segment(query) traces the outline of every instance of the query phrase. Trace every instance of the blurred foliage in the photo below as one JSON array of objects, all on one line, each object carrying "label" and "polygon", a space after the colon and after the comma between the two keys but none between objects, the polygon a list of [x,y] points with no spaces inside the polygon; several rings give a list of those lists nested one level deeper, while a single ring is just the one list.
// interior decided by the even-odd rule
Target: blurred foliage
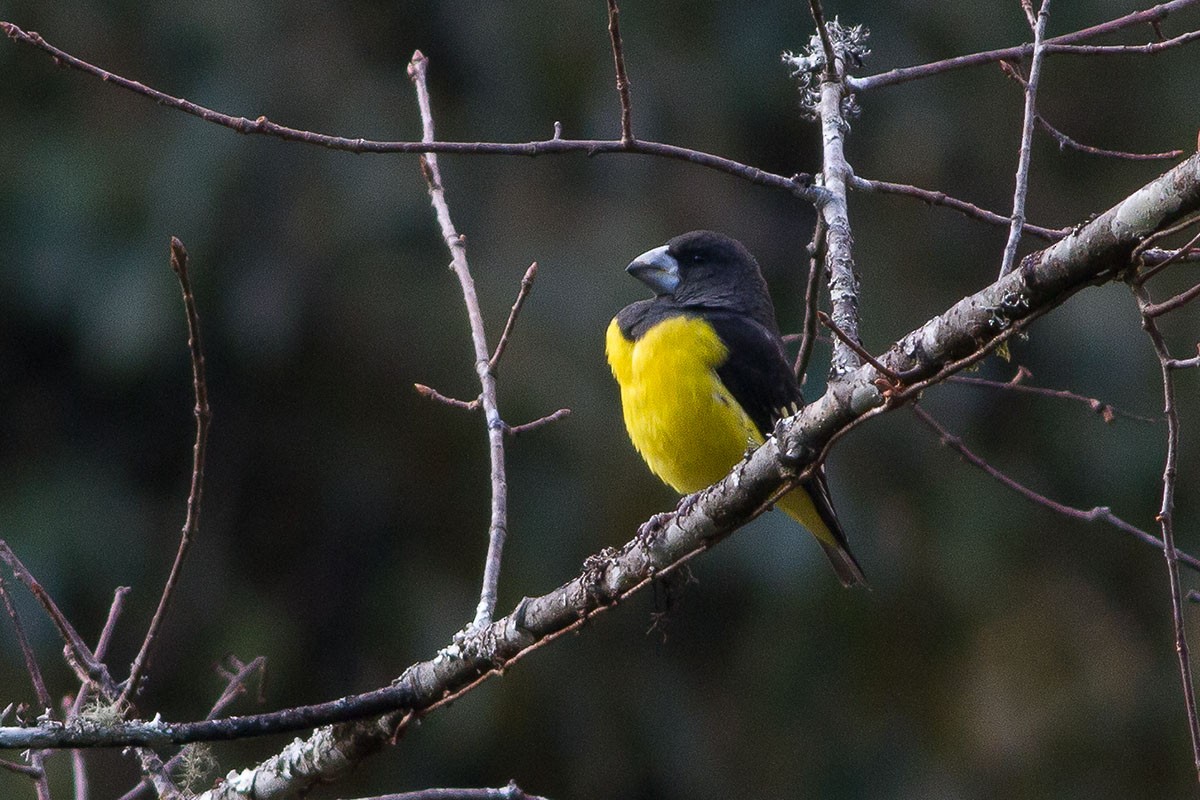
[{"label": "blurred foliage", "polygon": [[[183,313],[167,260],[168,236],[179,235],[193,256],[214,411],[203,521],[141,705],[174,720],[201,718],[222,687],[213,667],[227,654],[270,659],[266,707],[242,701],[240,714],[379,687],[413,661],[431,657],[472,614],[486,541],[487,463],[482,419],[419,399],[414,381],[468,399],[477,393],[465,316],[413,156],[357,156],[231,133],[55,66],[44,55],[5,40],[0,56],[0,532],[90,639],[98,634],[115,586],[133,586],[110,658],[118,674],[134,655],[172,558],[184,515],[194,425]],[[1194,784],[1173,651],[1165,570],[1155,551],[1112,531],[1054,517],[968,468],[904,411],[855,431],[831,457],[832,488],[874,591],[843,592],[811,542],[784,519],[765,518],[702,558],[664,629],[647,632],[664,599],[648,591],[441,712],[324,797],[509,781],[553,798],[1180,797]],[[765,265],[785,328],[797,328],[812,210],[792,198],[688,165],[639,157],[442,157],[449,199],[470,255],[494,341],[529,262],[542,268],[500,372],[502,412],[514,424],[569,405],[571,418],[511,443],[511,521],[501,606],[550,590],[576,573],[585,555],[626,540],[645,517],[674,503],[628,446],[602,349],[606,320],[642,292],[621,270],[631,257],[689,228],[715,227],[742,239]],[[354,137],[413,139],[420,129],[405,67],[414,48],[427,54],[440,139],[517,141],[549,137],[556,119],[569,137],[614,137],[619,127],[602,3],[345,2],[51,3],[12,0],[2,16],[97,65],[229,113]],[[637,135],[706,150],[786,174],[818,168],[818,131],[801,121],[780,52],[803,45],[812,30],[802,2],[688,3],[627,3],[622,15]],[[947,385],[927,392],[926,405],[989,460],[1052,497],[1086,507],[1105,504],[1137,525],[1153,527],[1165,434],[1163,423],[1104,422],[1081,406]],[[858,174],[934,188],[1000,211],[1010,203],[1022,94],[992,66],[871,92],[848,140]],[[901,198],[852,197],[866,341],[877,350],[995,276],[1005,233]],[[1062,130],[1097,146],[1156,152],[1195,143],[1195,47],[1148,57],[1050,59],[1039,107]],[[1012,346],[1037,383],[1093,395],[1150,418],[1162,407],[1156,366],[1125,288],[1087,289]],[[870,72],[1021,42],[1029,36],[1016,3],[870,3],[828,3],[828,14],[872,29]],[[1033,152],[1030,221],[1063,227],[1104,209],[1168,167],[1064,153],[1042,136]],[[1185,425],[1179,505],[1181,546],[1196,550],[1196,371],[1178,376]],[[17,598],[54,692],[71,687],[54,632],[20,590]],[[1133,10],[1131,2],[1056,3],[1050,32],[1063,33]],[[117,796],[135,780],[132,760],[89,753],[94,798]],[[0,702],[33,701],[17,647],[0,634]],[[279,739],[213,746],[223,772],[275,751]],[[1181,357],[1195,345],[1197,308],[1163,321]],[[1183,266],[1155,292],[1160,299],[1197,278]],[[51,759],[56,796],[69,792],[66,758]],[[0,796],[31,796],[26,782],[0,774]],[[1191,11],[1166,21],[1169,35],[1200,25]],[[992,360],[977,374],[1006,379],[1016,366]],[[820,350],[809,390],[822,386]]]}]

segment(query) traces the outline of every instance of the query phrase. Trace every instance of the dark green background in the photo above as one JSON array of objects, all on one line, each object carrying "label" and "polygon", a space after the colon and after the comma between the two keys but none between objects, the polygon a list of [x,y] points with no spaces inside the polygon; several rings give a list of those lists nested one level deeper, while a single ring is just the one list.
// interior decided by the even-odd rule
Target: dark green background
[{"label": "dark green background", "polygon": [[[119,674],[135,653],[173,556],[184,511],[194,424],[183,315],[166,248],[176,234],[192,253],[214,407],[203,520],[142,706],[175,721],[202,717],[223,686],[211,667],[227,654],[270,659],[265,705],[243,701],[234,711],[269,710],[375,688],[444,645],[473,613],[486,543],[488,464],[482,419],[419,399],[414,381],[466,399],[477,392],[465,316],[414,156],[353,155],[230,132],[60,68],[34,49],[0,41],[0,531],[89,639],[95,639],[116,585],[133,586],[110,659]],[[1110,529],[1069,521],[1028,503],[966,466],[903,410],[858,430],[838,446],[828,464],[834,495],[874,591],[843,592],[812,542],[772,514],[693,563],[694,578],[661,632],[647,632],[663,598],[647,591],[442,711],[320,798],[507,781],[554,798],[1061,798],[1186,796],[1195,784],[1172,643],[1165,567],[1154,550]],[[644,291],[622,271],[630,258],[688,228],[714,227],[742,239],[764,264],[785,329],[797,329],[812,209],[791,197],[693,166],[638,156],[442,157],[455,223],[464,232],[493,342],[530,261],[541,271],[499,375],[502,413],[515,424],[569,405],[570,419],[510,443],[510,540],[501,583],[502,609],[570,579],[588,554],[629,539],[639,521],[674,504],[626,442],[601,340],[609,317]],[[556,119],[569,137],[615,137],[619,120],[602,2],[301,2],[6,3],[0,15],[105,68],[228,113],[358,138],[414,139],[420,128],[406,66],[414,48],[426,53],[440,139],[519,141],[549,137]],[[819,136],[801,117],[780,52],[804,45],[812,28],[803,3],[627,2],[622,16],[637,135],[713,152],[784,174],[819,169]],[[994,463],[1052,497],[1085,507],[1108,505],[1135,525],[1154,527],[1166,426],[1125,420],[1107,426],[1085,407],[948,385],[927,392],[927,406]],[[858,174],[939,189],[1002,212],[1010,203],[1023,96],[992,65],[868,94],[847,146]],[[995,276],[1006,232],[904,199],[855,195],[851,200],[866,342],[876,351]],[[1040,106],[1051,121],[1091,145],[1154,151],[1195,146],[1196,47],[1152,56],[1047,60]],[[1074,389],[1151,418],[1162,408],[1156,365],[1127,289],[1087,289],[1012,348],[1040,385]],[[873,30],[867,73],[1020,42],[1029,36],[1016,2],[828,3],[828,14]],[[1065,153],[1040,134],[1034,147],[1029,220],[1064,227],[1103,210],[1170,166]],[[1196,549],[1196,371],[1178,376],[1185,430],[1178,507],[1181,546]],[[72,690],[54,630],[16,590],[53,693]],[[0,704],[34,699],[12,634],[0,633]],[[1052,35],[1134,10],[1132,2],[1055,3]],[[135,779],[130,758],[90,754],[93,798],[115,797]],[[223,773],[276,751],[287,738],[215,747]],[[1191,354],[1200,309],[1164,319],[1179,357]],[[1154,290],[1158,300],[1196,280],[1196,267],[1181,267]],[[33,796],[26,782],[0,772],[0,795]],[[52,759],[56,796],[69,796],[67,760]],[[1168,34],[1200,26],[1195,10],[1168,20]],[[808,387],[819,392],[828,351],[819,347]],[[992,359],[979,374],[1007,379],[1015,367]]]}]

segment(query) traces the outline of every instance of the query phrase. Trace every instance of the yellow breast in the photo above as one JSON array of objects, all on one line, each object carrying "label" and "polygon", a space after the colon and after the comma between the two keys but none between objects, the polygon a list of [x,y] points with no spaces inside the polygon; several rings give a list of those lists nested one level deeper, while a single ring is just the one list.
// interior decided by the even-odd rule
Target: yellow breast
[{"label": "yellow breast", "polygon": [[763,440],[753,423],[719,379],[716,370],[729,353],[709,323],[697,317],[676,316],[656,324],[635,342],[624,337],[614,319],[606,334],[606,355],[620,388],[625,424],[632,442],[653,472],[680,493],[695,492],[721,479],[743,457],[748,447],[760,444]]}]

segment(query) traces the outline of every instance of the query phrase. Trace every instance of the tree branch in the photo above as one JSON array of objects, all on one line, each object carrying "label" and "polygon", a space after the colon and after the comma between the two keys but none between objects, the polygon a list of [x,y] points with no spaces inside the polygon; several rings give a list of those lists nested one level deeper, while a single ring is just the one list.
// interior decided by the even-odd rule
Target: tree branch
[{"label": "tree branch", "polygon": [[[421,156],[422,171],[426,179],[430,196],[444,240],[451,253],[451,268],[459,281],[467,312],[475,358],[475,369],[481,385],[480,403],[486,419],[489,448],[491,483],[491,503],[488,546],[481,593],[472,628],[482,628],[492,621],[497,601],[499,575],[507,532],[507,486],[504,437],[506,426],[500,416],[497,403],[496,380],[481,310],[474,282],[466,257],[465,237],[457,232],[452,221],[435,153],[426,153]],[[426,78],[428,60],[417,50],[411,60],[408,71],[416,89],[425,141],[434,141],[434,126]]]},{"label": "tree branch", "polygon": [[14,41],[32,46],[49,54],[58,63],[93,76],[111,85],[151,99],[157,103],[243,134],[263,135],[353,153],[412,153],[511,155],[530,157],[553,154],[580,153],[592,156],[615,153],[639,154],[682,161],[728,174],[758,185],[780,189],[815,204],[823,198],[824,191],[812,185],[811,175],[799,174],[789,177],[772,173],[726,158],[679,146],[635,139],[630,141],[563,139],[557,129],[553,138],[519,143],[471,142],[427,142],[385,141],[333,136],[292,128],[272,122],[263,115],[253,119],[232,116],[165,93],[95,66],[51,45],[35,32],[27,32],[10,22],[0,21],[0,29]]},{"label": "tree branch", "polygon": [[999,273],[1001,278],[1012,269],[1015,263],[1016,253],[1025,223],[1025,206],[1028,187],[1029,166],[1031,159],[1033,129],[1037,118],[1036,101],[1045,49],[1043,45],[1051,0],[1041,0],[1035,23],[1031,66],[1029,78],[1025,85],[1025,100],[1020,149],[1016,174],[1010,230]]},{"label": "tree branch", "polygon": [[1157,325],[1147,289],[1143,286],[1133,286],[1133,290],[1142,316],[1142,326],[1150,338],[1159,362],[1163,393],[1164,412],[1167,422],[1167,446],[1162,478],[1161,504],[1157,519],[1160,525],[1168,576],[1174,633],[1174,639],[1192,746],[1194,766],[1200,778],[1200,717],[1198,713],[1182,606],[1182,596],[1178,563],[1183,555],[1176,550],[1174,538],[1174,497],[1178,470],[1179,422],[1175,399],[1172,359],[1165,341]]},{"label": "tree branch", "polygon": [[[1001,61],[1018,61],[1030,56],[1033,51],[1033,43],[1027,43],[1017,46],[976,53],[916,66],[895,69],[867,77],[847,79],[849,87],[856,91],[894,85],[920,79],[958,69]],[[1115,32],[1135,25],[1160,22],[1170,14],[1197,4],[1200,0],[1174,0],[1084,29],[1049,39],[1045,44],[1047,53],[1078,53],[1075,48],[1065,48],[1064,45],[1074,45],[1095,37]],[[1115,53],[1114,49],[1107,49],[1101,52]]]},{"label": "tree branch", "polygon": [[[1183,156],[1186,152],[1180,149],[1155,153],[1137,153],[1100,148],[1088,145],[1076,140],[1049,123],[1040,112],[1035,115],[1035,124],[1059,143],[1059,150],[1071,149],[1091,155],[1128,160],[1173,160]],[[1013,64],[1001,60],[1000,65],[1003,74],[1028,90],[1028,83]]]},{"label": "tree branch", "polygon": [[619,10],[616,0],[608,0],[608,28],[614,63],[617,90],[619,95],[621,112],[621,144],[626,145],[632,144],[635,140],[632,130],[630,86],[625,67],[622,42],[619,25]]},{"label": "tree branch", "polygon": [[[1165,546],[1162,540],[1115,515],[1110,508],[1099,506],[1086,510],[1064,505],[1045,496],[1022,484],[993,466],[968,448],[961,438],[952,434],[918,404],[914,403],[911,410],[927,426],[937,434],[942,445],[952,448],[968,462],[1001,484],[1034,503],[1066,517],[1089,523],[1102,521],[1162,551]],[[1185,553],[1179,553],[1180,559],[1195,571],[1200,572],[1200,560]]]},{"label": "tree branch", "polygon": [[211,420],[211,412],[208,401],[203,349],[201,341],[198,315],[188,273],[189,258],[183,244],[178,238],[172,237],[170,244],[170,264],[178,279],[185,309],[195,402],[194,413],[196,425],[191,480],[187,502],[187,510],[176,555],[157,607],[138,653],[132,665],[130,674],[118,702],[120,708],[130,703],[139,690],[142,676],[176,587],[189,546],[198,533],[202,499],[208,428]]},{"label": "tree branch", "polygon": [[1030,385],[1020,382],[1032,374],[1022,366],[1011,381],[995,381],[969,376],[956,375],[949,378],[948,382],[962,385],[980,387],[996,390],[1029,394],[1081,403],[1100,416],[1104,422],[1109,423],[1119,416],[1145,423],[1153,423],[1157,420],[1124,411],[1104,401],[1069,391]]},{"label": "tree branch", "polygon": [[813,237],[806,249],[810,260],[805,293],[805,313],[799,347],[793,368],[797,379],[803,386],[816,337],[817,315],[819,300],[819,289],[824,260],[824,250],[825,224],[823,218],[818,214],[814,227]]},{"label": "tree branch", "polygon": [[[1009,226],[1010,218],[947,195],[942,192],[923,189],[915,186],[868,179],[857,176],[851,176],[849,184],[853,189],[867,192],[903,195],[913,197],[931,205],[947,207],[973,219],[1000,226]],[[1023,228],[1023,232],[1051,242],[1057,241],[1068,233],[1070,229],[1054,229],[1026,224]]]},{"label": "tree branch", "polygon": [[514,782],[510,782],[507,786],[500,788],[434,788],[395,794],[390,794],[369,798],[360,798],[360,800],[549,800],[543,797],[526,793]]},{"label": "tree branch", "polygon": [[489,368],[494,371],[503,354],[521,309],[532,287],[537,271],[537,263],[533,262],[529,267],[521,280],[517,296],[511,308],[505,325],[494,351],[489,360]]}]

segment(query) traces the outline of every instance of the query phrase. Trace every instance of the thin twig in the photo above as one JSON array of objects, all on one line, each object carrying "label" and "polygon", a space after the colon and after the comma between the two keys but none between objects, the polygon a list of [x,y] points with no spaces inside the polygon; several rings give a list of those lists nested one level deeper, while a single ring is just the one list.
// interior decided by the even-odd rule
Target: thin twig
[{"label": "thin twig", "polygon": [[89,784],[87,777],[86,764],[83,751],[79,750],[71,750],[72,774],[72,781],[74,792],[74,800],[88,800],[90,795]]},{"label": "thin twig", "polygon": [[381,795],[369,798],[359,798],[359,800],[549,800],[539,795],[531,795],[519,788],[515,782],[510,782],[507,786],[500,788],[434,788],[394,794]]},{"label": "thin twig", "polygon": [[[106,665],[98,660],[44,588],[28,570],[4,540],[0,540],[0,559],[29,590],[42,606],[58,630],[61,637],[66,643],[64,655],[68,664],[84,686],[95,685],[108,700],[115,702],[120,694],[119,688],[111,676]],[[143,772],[149,776],[160,796],[166,800],[179,797],[179,793],[162,769],[162,765],[153,752],[139,747],[136,752],[142,764]]]},{"label": "thin twig", "polygon": [[267,660],[264,656],[259,656],[244,664],[234,658],[233,662],[234,672],[222,671],[227,680],[226,687],[210,709],[206,719],[214,719],[221,715],[232,703],[246,691],[246,684],[252,676],[258,675],[259,689],[258,702],[264,702],[263,686],[266,679]]},{"label": "thin twig", "polygon": [[113,598],[105,624],[98,639],[94,653],[97,659],[103,659],[111,642],[115,629],[116,624],[123,610],[125,599],[131,588],[127,586],[120,586],[115,589]]},{"label": "thin twig", "polygon": [[1015,264],[1017,251],[1025,221],[1025,209],[1028,187],[1029,169],[1032,152],[1032,136],[1037,114],[1036,103],[1044,54],[1044,36],[1049,14],[1050,0],[1041,0],[1034,27],[1034,39],[1030,72],[1025,88],[1025,103],[1018,163],[1016,174],[1010,230],[999,273],[1000,278],[1009,273]]},{"label": "thin twig", "polygon": [[[90,793],[85,760],[83,750],[70,750],[72,782],[74,791],[74,800],[88,800]],[[65,720],[69,721],[75,718],[72,701],[69,696],[62,698],[61,707]],[[85,692],[81,690],[75,699],[77,701],[84,696]]]},{"label": "thin twig", "polygon": [[[896,69],[870,76],[848,79],[848,85],[855,91],[899,84],[962,68],[992,63],[1002,60],[1021,60],[1030,56],[1033,50],[1031,42],[1015,46],[971,54],[926,64]],[[1061,45],[1074,45],[1095,37],[1115,32],[1132,26],[1159,21],[1165,18],[1171,13],[1195,5],[1199,0],[1173,0],[1083,29],[1047,40],[1044,45],[1048,53],[1073,53],[1075,49],[1064,49]]]},{"label": "thin twig", "polygon": [[211,415],[208,399],[204,357],[197,309],[188,274],[189,258],[183,243],[173,236],[170,242],[170,263],[179,283],[184,307],[188,334],[188,344],[193,379],[195,430],[191,477],[185,518],[176,555],[154,614],[140,648],[133,662],[129,676],[118,702],[121,707],[130,704],[140,689],[143,673],[149,662],[152,649],[163,624],[177,585],[189,547],[198,534],[202,502],[207,438]]},{"label": "thin twig", "polygon": [[[995,467],[967,447],[962,439],[952,434],[918,404],[914,403],[912,407],[914,414],[937,434],[941,443],[957,452],[969,463],[982,471],[1001,484],[1031,501],[1060,515],[1085,522],[1104,522],[1162,551],[1165,547],[1162,540],[1116,516],[1109,507],[1094,507],[1090,509],[1081,509],[1059,503],[1029,488]],[[1178,559],[1200,573],[1200,559],[1178,551]]]},{"label": "thin twig", "polygon": [[1191,31],[1165,40],[1139,45],[1086,45],[1052,44],[1047,46],[1047,53],[1091,56],[1092,55],[1116,55],[1155,54],[1165,50],[1200,40],[1200,31]]},{"label": "thin twig", "polygon": [[1170,250],[1163,248],[1150,248],[1143,252],[1142,259],[1145,265],[1156,267],[1162,264],[1170,265],[1174,263],[1187,264],[1193,264],[1200,263],[1200,247],[1193,246]]},{"label": "thin twig", "polygon": [[1072,149],[1086,154],[1117,159],[1138,161],[1149,160],[1175,160],[1186,153],[1180,149],[1155,153],[1139,153],[1101,148],[1085,144],[1074,139],[1053,126],[1040,114],[1036,118],[1036,124],[1056,140],[1059,144],[1060,149]]},{"label": "thin twig", "polygon": [[52,701],[34,653],[30,645],[19,615],[8,590],[6,582],[0,577],[0,594],[11,622],[21,651],[25,661],[26,670],[33,686],[37,703],[42,711],[48,712],[52,705]]},{"label": "thin twig", "polygon": [[1031,374],[1022,366],[1011,381],[996,381],[969,376],[958,375],[948,376],[947,382],[965,385],[1027,394],[1081,403],[1097,414],[1107,423],[1111,423],[1118,416],[1146,423],[1154,424],[1158,420],[1130,413],[1098,399],[1068,391],[1030,385],[1020,382]]},{"label": "thin twig", "polygon": [[506,432],[511,435],[515,436],[535,430],[546,425],[562,419],[571,414],[571,409],[567,408],[561,408],[550,414],[535,420],[515,426],[506,426]]},{"label": "thin twig", "polygon": [[826,81],[838,81],[838,72],[836,64],[837,56],[825,20],[821,0],[809,0],[810,13],[817,28],[825,58],[824,76]]},{"label": "thin twig", "polygon": [[619,10],[616,0],[608,0],[608,27],[616,77],[616,85],[619,95],[621,111],[621,144],[630,146],[635,140],[632,129],[631,113],[630,85],[627,75],[624,61],[623,48],[619,25]]},{"label": "thin twig", "polygon": [[[895,194],[913,197],[931,205],[948,207],[968,217],[999,226],[1009,226],[1011,221],[1009,217],[979,207],[971,203],[949,196],[942,192],[923,189],[915,186],[868,179],[857,176],[852,176],[849,184],[852,189],[875,193]],[[1071,229],[1055,229],[1025,224],[1023,232],[1051,242],[1059,240],[1069,233]]]},{"label": "thin twig", "polygon": [[805,313],[799,347],[793,368],[797,379],[802,387],[807,375],[807,371],[816,338],[817,319],[816,314],[819,301],[819,287],[824,258],[824,236],[826,229],[823,217],[818,214],[814,228],[813,237],[807,248],[809,259],[809,269],[806,283],[805,298]]},{"label": "thin twig", "polygon": [[495,370],[503,354],[521,309],[531,289],[537,273],[537,262],[532,262],[521,280],[517,296],[512,306],[507,320],[501,335],[489,362],[489,369]]},{"label": "thin twig", "polygon": [[821,324],[827,328],[843,343],[850,348],[864,361],[870,364],[883,376],[896,385],[902,383],[902,377],[878,361],[859,343],[852,340],[838,327],[828,315],[821,311],[817,311],[816,315]]},{"label": "thin twig", "polygon": [[1147,310],[1152,307],[1145,286],[1132,287],[1142,315],[1142,326],[1150,338],[1159,361],[1163,391],[1164,412],[1167,422],[1167,447],[1163,470],[1161,504],[1157,519],[1160,525],[1168,575],[1176,650],[1191,739],[1194,765],[1200,778],[1200,717],[1198,713],[1182,606],[1182,595],[1178,565],[1181,555],[1176,549],[1174,538],[1174,499],[1178,468],[1179,420],[1175,404],[1173,371],[1168,362],[1172,360],[1164,339],[1153,316]]},{"label": "thin twig", "polygon": [[[443,237],[451,253],[451,268],[459,281],[467,311],[474,351],[476,371],[481,384],[481,405],[486,418],[491,469],[491,511],[489,527],[489,543],[480,598],[472,626],[481,629],[492,621],[497,600],[499,574],[507,531],[507,484],[505,466],[504,433],[506,427],[498,412],[495,374],[492,370],[483,319],[473,279],[466,258],[465,239],[455,229],[446,199],[435,153],[422,154],[422,165],[430,196]],[[420,51],[416,51],[407,70],[415,86],[422,122],[423,140],[434,141],[434,126],[426,78],[428,61]]]},{"label": "thin twig", "polygon": [[43,777],[45,773],[43,769],[2,759],[0,759],[0,769],[16,774],[35,779]]},{"label": "thin twig", "polygon": [[[130,591],[130,587],[117,587],[110,608],[106,621],[99,638],[94,652],[95,658],[99,661],[103,661],[114,632],[117,621],[123,609],[125,599]],[[85,706],[90,695],[90,688],[86,683],[81,686],[67,715],[68,720],[77,718]]]},{"label": "thin twig", "polygon": [[470,411],[474,411],[480,408],[482,400],[478,397],[470,401],[465,401],[444,395],[429,386],[419,383],[414,383],[414,389],[423,397],[453,407]]},{"label": "thin twig", "polygon": [[[1048,122],[1040,112],[1035,115],[1035,124],[1058,142],[1060,150],[1070,149],[1091,155],[1127,160],[1174,160],[1184,155],[1185,151],[1180,149],[1156,153],[1138,153],[1100,148],[1085,144],[1069,136]],[[1000,68],[1006,76],[1027,88],[1027,82],[1014,65],[1007,61],[1000,61]]]},{"label": "thin twig", "polygon": [[1170,359],[1166,362],[1166,366],[1171,369],[1184,369],[1200,367],[1200,356],[1187,359]]},{"label": "thin twig", "polygon": [[[52,702],[34,653],[30,645],[18,613],[4,581],[0,578],[0,594],[11,621],[26,664],[27,673],[32,682],[39,707],[45,716],[50,717]],[[50,789],[44,767],[45,751],[35,751],[29,754],[29,772],[23,773],[34,779],[35,793],[39,800],[50,800]]]},{"label": "thin twig", "polygon": [[1156,317],[1179,309],[1186,305],[1200,296],[1200,283],[1189,289],[1161,303],[1148,305],[1142,310],[1145,315],[1151,317]]},{"label": "thin twig", "polygon": [[6,564],[13,574],[34,596],[46,612],[58,631],[66,646],[67,661],[80,681],[85,684],[91,682],[101,685],[112,685],[112,680],[107,668],[104,664],[96,659],[94,655],[45,589],[20,560],[5,541],[0,540],[0,560]]},{"label": "thin twig", "polygon": [[37,48],[51,55],[58,63],[94,76],[111,85],[151,99],[158,104],[195,116],[205,121],[245,134],[265,135],[351,153],[439,153],[509,155],[532,157],[549,154],[582,153],[591,156],[615,153],[631,153],[679,160],[732,175],[755,184],[777,188],[814,203],[823,199],[824,190],[812,185],[811,175],[783,176],[712,154],[668,144],[633,139],[629,141],[564,139],[557,125],[554,138],[520,143],[474,142],[426,142],[384,141],[326,135],[280,125],[263,116],[252,119],[225,114],[168,94],[95,66],[49,44],[37,33],[24,31],[12,23],[0,21],[0,27],[11,39]]},{"label": "thin twig", "polygon": [[1138,244],[1131,253],[1130,259],[1139,271],[1130,281],[1135,286],[1140,286],[1160,272],[1172,263],[1186,258],[1200,237],[1200,232],[1183,246],[1170,252],[1166,257],[1158,261],[1151,269],[1141,272],[1141,268],[1147,265],[1147,254],[1152,252],[1152,245],[1168,237],[1197,224],[1200,220],[1200,215],[1193,215],[1173,225],[1151,234]]},{"label": "thin twig", "polygon": [[[1199,232],[1184,245],[1176,249],[1150,269],[1138,276],[1136,283],[1140,285],[1172,264],[1186,259],[1189,255],[1197,253],[1195,246],[1200,240]],[[1195,220],[1191,221],[1193,225]]]}]

